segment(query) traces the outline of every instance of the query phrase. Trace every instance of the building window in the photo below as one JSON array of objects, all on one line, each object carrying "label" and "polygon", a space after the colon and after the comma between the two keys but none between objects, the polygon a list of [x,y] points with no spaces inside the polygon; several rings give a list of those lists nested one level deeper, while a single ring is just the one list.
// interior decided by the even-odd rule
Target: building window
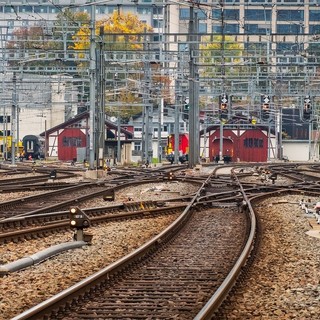
[{"label": "building window", "polygon": [[271,0],[245,0],[245,3],[265,3],[266,2],[270,3],[273,1]]},{"label": "building window", "polygon": [[21,6],[19,11],[22,12],[32,12],[33,11],[31,6]]},{"label": "building window", "polygon": [[66,147],[81,147],[82,143],[82,139],[79,137],[63,137],[63,146]]},{"label": "building window", "polygon": [[163,28],[163,20],[154,19],[153,22],[153,27],[156,28]]},{"label": "building window", "polygon": [[10,123],[10,116],[0,116],[0,123]]},{"label": "building window", "polygon": [[271,21],[271,10],[260,10],[250,9],[246,9],[245,12],[245,20],[250,21]]},{"label": "building window", "polygon": [[280,34],[303,34],[303,26],[299,24],[278,24],[277,27],[277,33]]},{"label": "building window", "polygon": [[163,38],[162,35],[154,35],[153,37],[153,41],[156,42],[161,42]]},{"label": "building window", "polygon": [[244,147],[247,148],[263,148],[263,139],[259,138],[246,138],[242,141],[244,142]]},{"label": "building window", "polygon": [[277,20],[280,21],[288,21],[286,22],[295,21],[303,21],[304,19],[304,11],[302,10],[277,10]]},{"label": "building window", "polygon": [[37,13],[47,13],[48,11],[48,7],[46,6],[35,6],[34,8],[34,12]]},{"label": "building window", "polygon": [[50,13],[58,13],[58,8],[54,7],[50,7]]},{"label": "building window", "polygon": [[180,20],[189,20],[190,14],[190,9],[188,8],[181,8],[179,11],[179,16]]},{"label": "building window", "polygon": [[199,23],[199,28],[198,32],[201,33],[207,33],[207,24],[205,23]]},{"label": "building window", "polygon": [[141,151],[142,149],[141,142],[134,142],[134,150],[137,151]]},{"label": "building window", "polygon": [[107,12],[106,8],[108,7],[105,6],[97,6],[96,9],[96,13],[101,14],[106,14]]},{"label": "building window", "polygon": [[[235,34],[239,33],[239,24],[225,24],[224,26],[223,33],[226,34]],[[221,25],[214,25],[212,28],[212,32],[216,34],[222,34],[222,29]]]},{"label": "building window", "polygon": [[245,43],[245,49],[248,50],[252,50],[261,55],[261,54],[266,52],[267,48],[267,43],[260,42],[258,43],[250,42],[252,43],[249,42]]},{"label": "building window", "polygon": [[[303,46],[298,45],[295,43],[290,43],[278,42],[277,45],[276,50],[277,54],[291,54],[295,53],[296,54],[303,50]],[[296,61],[292,61],[295,63],[296,63]]]},{"label": "building window", "polygon": [[[179,14],[180,20],[189,20],[190,14],[190,9],[188,8],[182,8],[179,10]],[[206,12],[202,10],[198,10],[194,12],[198,13],[197,14],[197,19],[200,20],[207,20],[208,16]]]},{"label": "building window", "polygon": [[106,9],[106,14],[113,14],[114,11],[117,11],[118,7],[117,9],[117,6],[107,6]]},{"label": "building window", "polygon": [[151,12],[151,8],[145,7],[137,7],[137,13],[143,15],[152,13]]},{"label": "building window", "polygon": [[14,8],[11,6],[4,6],[4,12],[7,13],[14,13]]},{"label": "building window", "polygon": [[265,25],[253,24],[246,24],[244,28],[246,34],[262,34],[264,35],[269,34],[270,30],[270,28],[269,27]]},{"label": "building window", "polygon": [[207,20],[208,17],[206,12],[203,10],[198,10],[196,11],[197,15],[197,18],[200,20]]},{"label": "building window", "polygon": [[309,13],[309,21],[320,21],[320,10],[310,10]]},{"label": "building window", "polygon": [[[223,11],[223,16],[224,20],[239,20],[239,10],[237,9],[227,9]],[[212,16],[214,20],[221,20],[222,16],[222,12],[221,9],[213,9],[212,12]]]},{"label": "building window", "polygon": [[163,14],[163,7],[161,6],[154,6],[153,9],[153,14],[155,15],[159,15]]},{"label": "building window", "polygon": [[309,25],[310,34],[319,34],[320,32],[320,25]]}]

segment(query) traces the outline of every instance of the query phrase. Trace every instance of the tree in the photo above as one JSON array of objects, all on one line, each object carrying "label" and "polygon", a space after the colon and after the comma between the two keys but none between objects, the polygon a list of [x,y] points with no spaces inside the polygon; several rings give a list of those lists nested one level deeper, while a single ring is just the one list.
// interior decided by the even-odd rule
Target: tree
[{"label": "tree", "polygon": [[70,61],[67,62],[65,58],[67,48],[72,45],[72,35],[79,30],[83,24],[88,24],[90,19],[87,13],[78,12],[74,13],[68,9],[67,9],[57,14],[57,19],[51,27],[46,24],[26,27],[21,27],[14,30],[12,34],[12,39],[6,43],[6,49],[9,54],[9,65],[13,66],[18,64],[18,62],[22,62],[26,65],[37,66],[55,66],[60,67],[64,64],[70,64]]},{"label": "tree", "polygon": [[[107,84],[105,96],[106,106],[106,111],[109,116],[114,116],[118,117],[120,115],[121,119],[127,119],[134,114],[141,112],[141,105],[142,101],[141,90],[145,75],[144,65],[145,61],[137,59],[135,55],[137,51],[143,51],[146,41],[142,34],[146,34],[152,32],[152,28],[145,23],[139,20],[138,16],[130,13],[123,13],[116,11],[109,17],[96,22],[95,31],[98,50],[102,50],[109,58],[112,62],[112,67],[111,72],[107,65],[104,76]],[[72,49],[78,51],[79,62],[84,59],[90,47],[90,24],[84,24],[73,37],[73,44]],[[118,62],[114,56],[124,54],[132,56],[132,61],[128,64],[125,60]],[[88,70],[88,61],[78,63],[79,69]],[[118,106],[112,107],[111,104],[118,105],[122,103],[125,107]],[[152,83],[159,80],[154,77],[151,80]]]},{"label": "tree", "polygon": [[235,41],[233,37],[229,36],[215,35],[210,42],[210,38],[203,39],[204,44],[200,45],[200,65],[202,64],[201,72],[204,77],[219,77],[219,75],[225,75],[232,74],[235,70],[236,64],[242,62],[241,58],[243,54],[243,45]]},{"label": "tree", "polygon": [[[211,37],[205,37],[200,45],[199,62],[199,74],[204,83],[211,87],[220,85],[226,88],[230,87],[233,76],[238,76],[243,65],[244,60],[243,55],[243,45],[235,41],[234,37],[226,35],[214,35]],[[205,107],[208,103],[207,98],[205,99],[200,99],[200,107]],[[215,102],[218,103],[217,97]],[[214,102],[213,99],[210,103]]]},{"label": "tree", "polygon": [[60,48],[63,49],[64,47],[71,48],[74,46],[73,39],[74,34],[78,33],[82,26],[88,25],[90,21],[90,17],[88,13],[84,12],[74,12],[69,9],[66,9],[57,14],[56,19],[54,23],[53,34],[53,38],[59,41]]},{"label": "tree", "polygon": [[[96,26],[96,34],[99,40],[103,42],[105,50],[132,50],[136,49],[138,50],[143,48],[143,43],[139,34],[151,32],[152,28],[145,23],[139,20],[137,15],[129,13],[126,14],[115,11],[109,18],[97,21]],[[73,37],[74,42],[73,49],[81,51],[89,49],[90,43],[90,33],[89,24],[84,24]],[[101,27],[103,31],[103,37],[99,39],[101,32]]]}]

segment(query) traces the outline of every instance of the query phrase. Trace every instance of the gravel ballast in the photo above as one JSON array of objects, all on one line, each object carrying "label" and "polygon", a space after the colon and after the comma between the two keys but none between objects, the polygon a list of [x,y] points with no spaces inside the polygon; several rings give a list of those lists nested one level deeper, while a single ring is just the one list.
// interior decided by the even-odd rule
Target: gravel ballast
[{"label": "gravel ballast", "polygon": [[[286,319],[313,320],[319,319],[320,311],[320,239],[309,236],[306,232],[311,229],[310,223],[304,212],[298,204],[302,196],[286,196],[281,198],[271,198],[261,203],[256,209],[260,213],[263,233],[260,252],[246,280],[239,285],[235,296],[231,298],[223,317],[216,320],[233,319],[240,320],[255,319],[264,320],[273,319],[288,320]],[[79,276],[84,277],[89,275],[123,256],[151,238],[168,225],[174,220],[175,216],[167,216],[124,222],[114,222],[89,229],[93,236],[93,246],[87,246],[63,253],[36,266],[11,274],[0,279],[0,320],[7,320],[64,289],[79,280]],[[3,264],[47,248],[49,246],[72,240],[72,231],[40,239],[32,240],[27,243],[0,245],[0,263]],[[166,196],[171,197],[173,193],[183,190],[183,194],[192,193],[197,188],[191,185],[187,187],[175,182],[168,193],[157,191],[155,186],[142,186],[139,190],[130,188],[125,190],[118,194],[116,201],[121,202],[127,199],[129,194],[134,196],[136,200],[161,199]],[[102,204],[90,201],[85,206],[92,207]]]},{"label": "gravel ballast", "polygon": [[[47,299],[57,293],[124,256],[152,238],[164,229],[177,218],[177,214],[165,216],[155,217],[147,217],[141,220],[114,222],[99,225],[88,230],[93,236],[92,245],[64,252],[39,264],[0,278],[0,320],[7,320],[29,308]],[[115,202],[106,202],[102,198],[89,200],[81,206],[83,208],[110,205],[128,200],[128,195],[136,201],[159,200],[195,193],[199,185],[175,181],[157,183],[157,185],[149,184],[135,187],[125,188],[116,192]],[[73,240],[72,230],[43,238],[30,240],[25,242],[0,245],[0,264],[5,264],[36,253],[49,247]],[[13,193],[11,197],[17,197]]]},{"label": "gravel ballast", "polygon": [[281,320],[292,319],[304,320],[308,319],[313,320],[320,319],[320,238],[310,236],[306,233],[311,229],[309,221],[315,222],[314,218],[306,217],[298,203],[302,196],[287,196],[282,198],[288,202],[279,201],[280,198],[271,198],[265,201],[256,209],[261,217],[263,235],[260,253],[249,273],[247,280],[241,283],[237,290],[237,294],[231,297],[231,304],[227,306],[227,311],[223,319],[235,319],[239,320],[256,319],[268,320],[273,319]]}]

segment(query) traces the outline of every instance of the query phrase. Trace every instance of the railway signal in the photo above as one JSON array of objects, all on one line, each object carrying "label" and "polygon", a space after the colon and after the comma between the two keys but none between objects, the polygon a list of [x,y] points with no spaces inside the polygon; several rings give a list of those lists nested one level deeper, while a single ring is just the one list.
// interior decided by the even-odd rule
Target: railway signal
[{"label": "railway signal", "polygon": [[71,207],[70,210],[70,224],[71,228],[81,229],[88,228],[90,225],[90,221],[88,216],[78,207]]},{"label": "railway signal", "polygon": [[189,98],[186,98],[183,102],[184,111],[189,111],[190,108],[189,103]]},{"label": "railway signal", "polygon": [[222,94],[219,98],[219,114],[220,120],[227,119],[228,117],[229,110],[228,109],[228,96],[226,94]]},{"label": "railway signal", "polygon": [[[74,236],[74,240],[78,241],[82,241],[91,242],[91,240],[92,236],[85,235],[83,229],[86,228],[90,227],[90,220],[88,216],[78,207],[71,207],[69,211],[70,221],[70,226],[72,229],[76,229]],[[85,240],[87,237],[87,241]]]},{"label": "railway signal", "polygon": [[310,96],[306,96],[304,99],[303,114],[303,120],[307,121],[310,120],[312,112],[312,108]]},{"label": "railway signal", "polygon": [[267,95],[263,95],[261,99],[262,105],[261,116],[263,121],[269,120],[270,116],[270,97]]}]

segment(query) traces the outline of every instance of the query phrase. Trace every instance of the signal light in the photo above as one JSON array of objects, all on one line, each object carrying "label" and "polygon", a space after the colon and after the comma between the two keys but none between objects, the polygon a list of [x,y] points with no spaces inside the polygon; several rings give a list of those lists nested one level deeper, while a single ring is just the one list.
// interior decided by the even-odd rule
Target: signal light
[{"label": "signal light", "polygon": [[226,121],[228,117],[228,104],[226,103],[221,103],[220,106],[219,115],[220,113],[220,120],[223,121],[225,120]]},{"label": "signal light", "polygon": [[72,228],[81,229],[88,228],[90,225],[90,220],[88,216],[81,210],[77,207],[73,207],[69,209],[70,215],[70,225]]},{"label": "signal light", "polygon": [[265,104],[262,105],[262,119],[264,120],[268,120],[270,115],[270,105],[265,103]]},{"label": "signal light", "polygon": [[303,119],[306,120],[310,120],[312,111],[311,106],[308,102],[307,104],[304,104],[303,113]]},{"label": "signal light", "polygon": [[303,115],[303,120],[310,120],[312,112],[312,110],[311,99],[309,95],[308,95],[304,98]]},{"label": "signal light", "polygon": [[220,107],[220,111],[221,109],[223,111],[228,109],[228,107],[226,103],[221,103]]},{"label": "signal light", "polygon": [[173,172],[169,172],[168,175],[168,180],[173,180],[175,177]]}]

